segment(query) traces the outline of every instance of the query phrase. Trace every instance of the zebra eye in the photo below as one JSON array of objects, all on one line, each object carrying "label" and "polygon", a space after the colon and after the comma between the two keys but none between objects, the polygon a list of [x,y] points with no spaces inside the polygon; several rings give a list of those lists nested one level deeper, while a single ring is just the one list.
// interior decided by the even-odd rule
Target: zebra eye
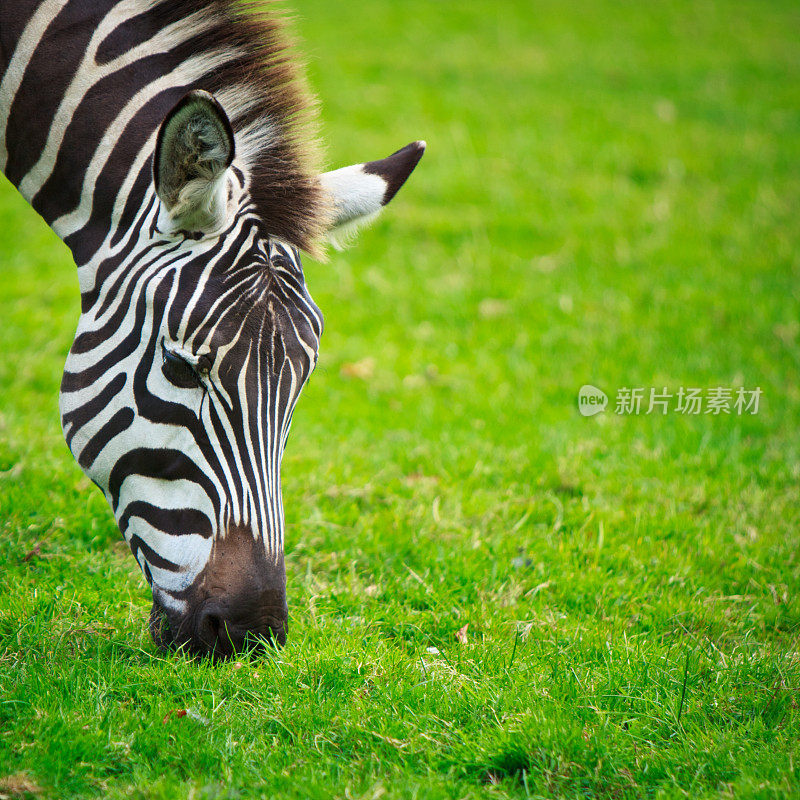
[{"label": "zebra eye", "polygon": [[192,365],[182,357],[166,349],[162,341],[162,372],[168,381],[174,385],[181,388],[192,388],[200,385],[200,381],[197,373]]}]

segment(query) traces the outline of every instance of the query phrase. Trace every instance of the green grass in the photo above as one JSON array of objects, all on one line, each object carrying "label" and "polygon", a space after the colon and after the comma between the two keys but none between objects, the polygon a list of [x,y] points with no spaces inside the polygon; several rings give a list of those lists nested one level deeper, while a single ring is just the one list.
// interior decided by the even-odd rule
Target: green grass
[{"label": "green grass", "polygon": [[[250,798],[790,797],[800,795],[800,434],[800,50],[798,5],[788,2],[385,2],[295,2],[333,166],[382,156],[418,137],[429,140],[429,153],[381,222],[328,264],[306,263],[307,284],[327,317],[320,364],[298,407],[284,467],[291,632],[287,648],[260,658],[212,667],[157,653],[146,633],[149,592],[100,495],[84,478],[62,442],[56,406],[60,374],[78,316],[77,281],[66,250],[6,183],[0,191],[0,777],[0,797],[27,789],[44,797]],[[587,382],[614,396],[620,387],[762,387],[758,415],[578,415],[575,395]],[[468,623],[466,645],[454,636]]]}]

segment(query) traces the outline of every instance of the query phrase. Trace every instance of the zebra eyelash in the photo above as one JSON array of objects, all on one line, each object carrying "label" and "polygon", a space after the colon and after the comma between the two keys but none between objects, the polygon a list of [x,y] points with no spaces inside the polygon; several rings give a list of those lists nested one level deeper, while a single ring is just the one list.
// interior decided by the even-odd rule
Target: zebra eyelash
[{"label": "zebra eyelash", "polygon": [[162,363],[161,368],[163,376],[172,384],[180,388],[196,388],[202,386],[201,374],[204,370],[198,365],[194,365],[181,355],[168,349],[162,339],[161,345],[162,355]]}]

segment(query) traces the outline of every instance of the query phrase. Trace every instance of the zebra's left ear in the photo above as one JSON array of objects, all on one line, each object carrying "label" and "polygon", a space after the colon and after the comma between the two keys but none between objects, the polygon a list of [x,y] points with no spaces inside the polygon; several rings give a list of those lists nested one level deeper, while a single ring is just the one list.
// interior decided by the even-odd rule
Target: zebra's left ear
[{"label": "zebra's left ear", "polygon": [[385,159],[354,165],[324,173],[320,177],[320,182],[332,203],[333,215],[327,236],[336,249],[341,249],[356,230],[372,221],[403,185],[423,155],[426,145],[425,141],[416,141],[404,147]]},{"label": "zebra's left ear", "polygon": [[222,227],[227,219],[228,191],[226,175],[235,155],[234,133],[231,124],[223,108],[211,94],[205,91],[195,90],[185,95],[167,115],[159,130],[153,162],[153,179],[158,196],[169,215],[173,228],[178,230],[211,232]]}]

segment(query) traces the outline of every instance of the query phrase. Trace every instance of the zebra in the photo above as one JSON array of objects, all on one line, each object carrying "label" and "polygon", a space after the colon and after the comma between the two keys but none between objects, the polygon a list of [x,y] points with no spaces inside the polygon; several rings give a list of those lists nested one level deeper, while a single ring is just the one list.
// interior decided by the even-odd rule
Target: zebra
[{"label": "zebra", "polygon": [[153,593],[149,627],[157,647],[183,649],[197,657],[226,658],[255,642],[285,644],[288,627],[280,466],[296,400],[317,361],[324,318],[306,288],[300,252],[324,259],[326,239],[337,247],[392,199],[422,157],[426,143],[413,142],[387,158],[320,173],[313,103],[282,13],[269,6],[223,0],[6,0],[0,6],[0,161],[3,173],[69,248],[77,267],[82,309],[60,387],[59,409],[65,441],[83,471],[100,488]]}]

